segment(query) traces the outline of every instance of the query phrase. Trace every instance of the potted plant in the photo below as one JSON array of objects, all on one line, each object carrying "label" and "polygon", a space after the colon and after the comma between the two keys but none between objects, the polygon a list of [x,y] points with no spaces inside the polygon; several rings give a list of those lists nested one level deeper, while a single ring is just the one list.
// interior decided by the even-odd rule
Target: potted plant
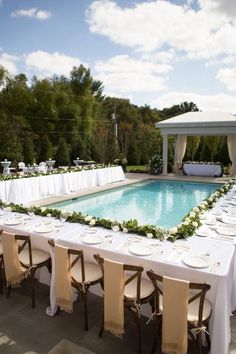
[{"label": "potted plant", "polygon": [[163,163],[162,158],[157,153],[150,158],[148,165],[149,165],[149,173],[152,174],[160,174],[162,173]]},{"label": "potted plant", "polygon": [[114,160],[114,163],[120,166],[122,166],[124,172],[126,172],[126,170],[127,160],[125,156],[121,155],[120,154],[118,158]]}]

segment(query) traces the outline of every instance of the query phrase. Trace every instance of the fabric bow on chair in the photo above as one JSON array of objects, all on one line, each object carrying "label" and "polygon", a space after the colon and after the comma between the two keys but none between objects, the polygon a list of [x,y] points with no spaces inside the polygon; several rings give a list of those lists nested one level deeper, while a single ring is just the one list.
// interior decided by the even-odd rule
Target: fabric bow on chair
[{"label": "fabric bow on chair", "polygon": [[164,277],[157,274],[152,271],[148,271],[147,274],[153,284],[155,289],[154,298],[154,311],[149,321],[154,323],[154,338],[152,350],[152,354],[156,353],[157,345],[157,338],[162,323],[162,352],[168,354],[186,354],[188,346],[188,333],[195,344],[197,352],[201,354],[203,345],[202,342],[202,333],[205,332],[208,345],[210,349],[210,339],[208,331],[208,322],[211,315],[211,304],[205,298],[207,291],[210,290],[210,285],[206,284],[188,282],[183,280]]},{"label": "fabric bow on chair", "polygon": [[94,257],[102,269],[104,282],[104,314],[99,336],[102,336],[104,329],[109,331],[115,335],[120,336],[124,333],[124,307],[131,311],[134,316],[137,327],[138,337],[138,353],[142,353],[141,342],[141,334],[140,311],[141,305],[149,302],[154,291],[152,283],[146,279],[142,278],[143,267],[119,263],[109,260],[104,259],[99,255],[94,255]]},{"label": "fabric bow on chair", "polygon": [[82,250],[69,249],[60,245],[55,245],[54,241],[50,240],[49,243],[53,250],[55,250],[55,267],[56,289],[56,296],[58,307],[68,312],[72,312],[73,308],[72,287],[78,290],[84,304],[84,327],[87,332],[88,329],[88,308],[87,301],[88,291],[91,286],[102,282],[102,273],[99,267],[96,263],[86,262],[84,260],[84,255]]},{"label": "fabric bow on chair", "polygon": [[[49,253],[31,247],[31,241],[29,236],[21,235],[17,235],[3,231],[2,234],[3,255],[4,263],[4,267],[8,289],[7,298],[9,298],[12,287],[20,286],[21,281],[29,276],[30,276],[32,284],[32,308],[35,308],[35,274],[36,270],[46,265],[50,271],[51,259]],[[18,241],[23,242],[19,247]]]}]

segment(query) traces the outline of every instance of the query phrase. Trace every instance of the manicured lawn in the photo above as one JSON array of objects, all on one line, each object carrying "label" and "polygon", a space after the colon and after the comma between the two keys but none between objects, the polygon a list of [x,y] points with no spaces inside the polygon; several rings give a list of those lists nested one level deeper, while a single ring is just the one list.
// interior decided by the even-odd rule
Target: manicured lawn
[{"label": "manicured lawn", "polygon": [[148,172],[147,167],[148,166],[142,165],[131,165],[127,166],[127,172],[136,171]]}]

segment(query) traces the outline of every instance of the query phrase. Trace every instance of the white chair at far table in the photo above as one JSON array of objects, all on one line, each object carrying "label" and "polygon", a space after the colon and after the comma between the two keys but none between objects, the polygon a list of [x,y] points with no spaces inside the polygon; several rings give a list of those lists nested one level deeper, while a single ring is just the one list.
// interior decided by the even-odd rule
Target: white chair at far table
[{"label": "white chair at far table", "polygon": [[205,298],[207,291],[211,289],[210,285],[203,283],[194,283],[172,278],[164,277],[155,273],[151,270],[146,272],[152,282],[155,289],[154,298],[154,310],[150,320],[154,325],[154,339],[151,354],[155,353],[157,349],[158,334],[162,333],[161,343],[163,352],[175,352],[174,348],[178,348],[182,352],[187,352],[188,346],[188,337],[193,341],[196,352],[199,354],[203,353],[203,335],[204,333],[207,345],[204,350],[210,351],[210,337],[208,329],[208,324],[212,311],[211,303]]},{"label": "white chair at far table", "polygon": [[102,269],[104,286],[104,313],[101,328],[99,333],[99,337],[102,337],[103,331],[106,330],[118,337],[122,337],[124,333],[124,308],[128,309],[134,317],[136,324],[138,337],[137,346],[137,353],[142,354],[141,327],[141,306],[146,303],[149,303],[152,298],[154,288],[152,284],[149,280],[142,277],[143,267],[139,266],[118,263],[111,260],[104,259],[97,253],[94,257]]},{"label": "white chair at far table", "polygon": [[25,170],[24,172],[25,167],[25,163],[23,162],[19,162],[18,165],[18,169],[20,173],[20,174],[24,174]]},{"label": "white chair at far table", "polygon": [[7,298],[9,298],[12,287],[19,287],[23,280],[29,277],[31,281],[32,297],[32,308],[35,308],[35,274],[38,269],[45,266],[51,271],[51,258],[49,253],[32,247],[31,242],[30,236],[26,235],[17,235],[3,231],[2,234],[2,240],[3,256],[5,276],[7,283]]},{"label": "white chair at far table", "polygon": [[46,174],[48,170],[48,168],[46,164],[47,163],[43,161],[39,163],[38,169],[37,169],[39,173],[45,173]]},{"label": "white chair at far table", "polygon": [[84,254],[82,250],[77,250],[68,248],[55,244],[53,240],[49,240],[48,242],[55,254],[55,270],[56,292],[56,297],[58,308],[72,313],[73,309],[73,297],[72,288],[77,290],[84,304],[84,328],[86,332],[88,329],[88,306],[87,299],[90,286],[92,286],[102,282],[102,273],[100,267],[95,263],[84,261]]}]

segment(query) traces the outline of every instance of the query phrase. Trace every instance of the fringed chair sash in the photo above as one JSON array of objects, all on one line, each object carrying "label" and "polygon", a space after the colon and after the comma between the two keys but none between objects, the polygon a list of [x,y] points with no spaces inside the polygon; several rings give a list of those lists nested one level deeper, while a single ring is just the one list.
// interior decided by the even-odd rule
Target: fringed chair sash
[{"label": "fringed chair sash", "polygon": [[189,287],[189,282],[171,278],[163,277],[163,311],[162,334],[162,352],[166,354],[186,354],[187,352],[188,339],[187,324],[188,305]]},{"label": "fringed chair sash", "polygon": [[63,247],[61,246],[55,245],[55,270],[56,278],[55,276],[56,290],[56,297],[58,306],[63,310],[67,312],[72,312],[73,310],[72,290],[71,281],[71,270],[70,257],[68,253],[68,248]]},{"label": "fringed chair sash", "polygon": [[116,336],[121,337],[124,333],[124,275],[123,264],[111,261],[105,259],[104,262],[104,329],[110,332]]},{"label": "fringed chair sash", "polygon": [[14,234],[3,231],[2,233],[3,255],[5,272],[6,276],[7,286],[11,285],[13,287],[19,287],[21,282],[24,278],[28,276],[28,274],[27,270],[22,267],[19,260],[18,253],[18,244]]}]

